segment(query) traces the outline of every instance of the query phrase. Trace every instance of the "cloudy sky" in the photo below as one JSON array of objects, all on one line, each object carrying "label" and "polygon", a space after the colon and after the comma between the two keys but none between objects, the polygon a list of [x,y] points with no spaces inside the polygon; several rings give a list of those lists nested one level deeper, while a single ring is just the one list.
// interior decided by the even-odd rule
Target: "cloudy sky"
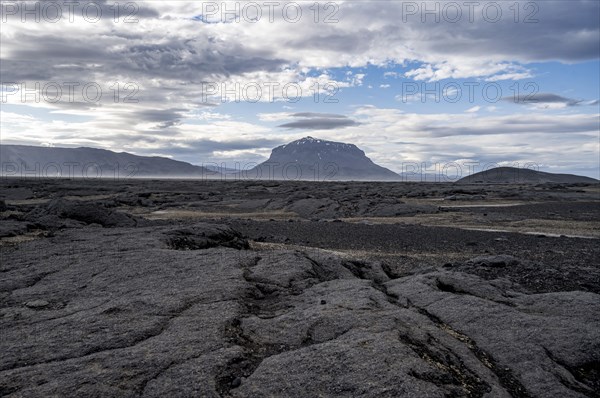
[{"label": "cloudy sky", "polygon": [[596,0],[562,1],[434,2],[410,1],[267,2],[81,1],[1,2],[1,143],[61,146],[90,146],[145,155],[161,155],[198,164],[217,162],[230,166],[265,160],[273,147],[306,136],[358,144],[375,162],[400,173],[406,165],[447,163],[516,165],[535,164],[548,172],[571,172],[599,178],[600,3]]}]

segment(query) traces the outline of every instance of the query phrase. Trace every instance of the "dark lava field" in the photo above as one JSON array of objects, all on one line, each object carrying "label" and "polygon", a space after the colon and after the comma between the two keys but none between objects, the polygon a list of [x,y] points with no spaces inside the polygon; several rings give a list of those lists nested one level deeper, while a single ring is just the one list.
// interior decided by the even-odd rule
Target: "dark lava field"
[{"label": "dark lava field", "polygon": [[482,184],[254,181],[5,179],[0,179],[0,397],[596,397],[600,396],[600,190],[599,184],[486,185]]}]

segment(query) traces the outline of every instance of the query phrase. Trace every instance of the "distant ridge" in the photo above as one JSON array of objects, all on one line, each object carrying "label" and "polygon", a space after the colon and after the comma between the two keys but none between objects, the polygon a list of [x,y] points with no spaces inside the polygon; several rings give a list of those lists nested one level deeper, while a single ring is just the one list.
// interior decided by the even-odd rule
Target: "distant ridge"
[{"label": "distant ridge", "polygon": [[87,147],[71,148],[26,146],[22,145],[2,145],[0,147],[0,173],[4,176],[55,177],[103,177],[107,178],[116,177],[202,177],[209,176],[214,177],[217,173],[211,170],[184,162],[162,157],[153,157],[139,156],[124,152],[119,153],[107,150]]},{"label": "distant ridge", "polygon": [[600,181],[593,178],[569,174],[556,174],[527,169],[507,167],[499,167],[476,173],[461,179],[456,183],[517,183],[528,184],[551,183],[598,183]]},{"label": "distant ridge", "polygon": [[322,180],[331,181],[335,180],[398,181],[401,177],[390,170],[376,164],[366,156],[364,152],[352,144],[323,140],[308,136],[273,149],[269,159],[256,167],[244,173],[247,178],[260,179],[291,180]]},{"label": "distant ridge", "polygon": [[[407,180],[407,176],[397,174],[388,169],[378,165],[368,158],[362,150],[352,144],[323,140],[311,137],[306,137],[273,149],[268,160],[247,171],[223,170],[216,168],[196,166],[189,163],[162,157],[139,156],[125,152],[115,152],[108,150],[88,147],[70,148],[0,144],[0,175],[5,176],[92,178],[98,177],[111,178],[115,177],[124,178],[143,177],[233,179],[290,180],[335,181],[353,180],[358,181],[400,181]],[[600,181],[589,177],[570,174],[557,174],[527,169],[507,167],[500,167],[466,176],[456,183],[486,183],[491,184],[514,183],[529,184],[552,183],[600,183]]]}]

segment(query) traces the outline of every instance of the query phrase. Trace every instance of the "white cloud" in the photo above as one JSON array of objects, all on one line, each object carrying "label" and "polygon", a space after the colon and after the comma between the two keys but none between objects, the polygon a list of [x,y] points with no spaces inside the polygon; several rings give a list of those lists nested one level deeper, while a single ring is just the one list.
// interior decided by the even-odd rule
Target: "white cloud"
[{"label": "white cloud", "polygon": [[288,120],[292,118],[292,113],[284,112],[279,112],[277,113],[261,113],[257,114],[257,118],[258,117],[260,121],[269,122],[273,122],[285,120]]},{"label": "white cloud", "polygon": [[[200,139],[214,139],[232,143],[244,134],[244,140],[276,137],[282,140],[298,136],[261,126],[259,122],[273,122],[290,119],[289,112],[269,113],[272,109],[260,108],[257,123],[244,123],[237,120],[234,111],[220,111],[221,95],[207,97],[206,83],[224,84],[228,87],[270,83],[279,84],[273,95],[283,104],[282,86],[289,83],[297,84],[303,98],[310,98],[316,90],[324,96],[328,82],[342,89],[364,85],[366,75],[359,69],[341,77],[331,72],[332,68],[394,67],[398,65],[411,65],[404,77],[426,82],[453,79],[473,78],[491,82],[531,78],[534,74],[527,64],[540,61],[559,61],[569,63],[598,58],[598,1],[563,1],[543,2],[535,24],[515,23],[510,7],[514,2],[501,2],[506,17],[495,24],[481,18],[483,3],[475,8],[475,21],[463,20],[457,23],[421,21],[420,14],[405,21],[401,2],[361,2],[339,1],[338,23],[314,23],[310,3],[302,4],[306,17],[297,23],[289,23],[277,12],[272,23],[266,17],[259,22],[221,23],[208,24],[192,19],[202,13],[201,2],[172,2],[141,2],[137,24],[114,23],[110,16],[92,25],[79,17],[74,24],[65,19],[59,23],[22,23],[18,15],[2,24],[0,55],[2,59],[2,81],[34,83],[78,81],[81,85],[97,81],[103,88],[104,96],[100,102],[73,101],[28,103],[25,111],[2,112],[2,139],[35,144],[86,145],[125,150],[146,150],[155,153],[168,153],[171,143],[188,147]],[[404,158],[432,158],[452,149],[465,154],[484,149],[490,157],[510,155],[497,145],[507,139],[510,143],[516,136],[527,137],[547,151],[578,147],[594,153],[596,146],[583,141],[598,131],[586,130],[594,118],[588,114],[550,115],[524,114],[483,118],[474,111],[461,114],[407,114],[393,109],[361,108],[353,114],[363,125],[346,127],[343,132],[323,132],[326,136],[365,144],[390,164]],[[400,153],[387,147],[387,139],[414,138],[410,153]],[[123,103],[128,93],[121,85],[132,82],[137,86],[136,103]],[[516,154],[535,153],[529,143],[509,148]],[[466,137],[471,146],[462,149],[451,143],[457,136]],[[111,88],[116,82],[121,83],[119,101],[115,104]],[[385,78],[401,78],[401,74],[394,70],[383,73]],[[6,106],[23,105],[17,97],[12,97]],[[220,151],[250,151],[234,147]],[[547,143],[536,136],[553,136]],[[51,112],[51,116],[28,116],[24,113],[39,115]],[[269,98],[264,92],[260,101],[269,102]],[[498,108],[490,105],[486,110],[494,113]],[[385,138],[373,138],[373,130]],[[230,100],[237,93],[223,95]],[[543,108],[563,105],[554,103]]]},{"label": "white cloud", "polygon": [[485,79],[486,81],[493,82],[505,80],[520,80],[533,78],[534,76],[531,72],[527,71],[525,72],[504,73],[492,76],[491,76]]},{"label": "white cloud", "polygon": [[231,115],[223,114],[217,112],[213,112],[203,111],[196,118],[199,120],[229,120],[231,119]]},{"label": "white cloud", "polygon": [[[587,168],[596,163],[600,153],[597,129],[600,118],[598,114],[571,114],[567,115],[545,114],[522,114],[495,116],[481,116],[474,113],[452,114],[426,114],[406,113],[398,109],[369,107],[357,108],[353,115],[362,125],[345,129],[343,134],[333,134],[326,132],[314,132],[315,136],[333,139],[343,139],[356,143],[359,147],[368,148],[367,154],[383,165],[397,171],[401,169],[403,163],[416,162],[448,162],[464,159],[472,159],[482,163],[529,162],[574,170]],[[368,135],[369,131],[377,131],[378,135]]]}]

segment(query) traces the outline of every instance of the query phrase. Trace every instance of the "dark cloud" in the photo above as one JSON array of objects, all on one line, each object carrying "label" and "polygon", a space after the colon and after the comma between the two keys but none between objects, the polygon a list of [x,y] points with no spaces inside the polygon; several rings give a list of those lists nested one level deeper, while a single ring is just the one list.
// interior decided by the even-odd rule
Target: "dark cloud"
[{"label": "dark cloud", "polygon": [[[508,97],[503,97],[502,100],[508,102],[512,102],[520,104],[563,104],[567,106],[575,106],[583,104],[585,102],[582,100],[578,100],[565,97],[556,94],[550,93],[538,93],[536,94],[527,95],[523,95]],[[588,104],[593,105],[593,102]]]},{"label": "dark cloud", "polygon": [[24,10],[33,11],[27,17],[27,21],[35,21],[37,16],[40,23],[57,23],[72,18],[73,20],[82,19],[90,23],[99,23],[103,20],[113,21],[116,19],[120,22],[127,21],[127,23],[136,23],[143,19],[159,18],[160,14],[145,2],[137,1],[119,2],[115,2],[111,0],[80,0],[76,1],[68,0],[45,0],[43,1],[10,1],[10,7],[7,5],[2,9],[3,13],[2,17],[7,21],[14,20],[21,20]]},{"label": "dark cloud", "polygon": [[[170,145],[166,144],[161,145],[160,149],[143,149],[137,148],[125,136],[124,139],[131,147],[127,151],[133,152],[139,155],[153,155],[157,154],[189,162],[193,164],[201,164],[209,159],[223,159],[223,156],[216,156],[214,152],[221,151],[252,150],[259,149],[271,149],[285,143],[281,140],[269,139],[237,140],[223,141],[217,141],[208,139],[204,139],[191,141],[186,141],[185,145],[177,144]],[[240,161],[255,160],[265,160],[259,155],[246,154]],[[140,136],[141,142],[151,142]],[[231,164],[227,167],[232,167],[235,165]]]},{"label": "dark cloud", "polygon": [[[153,125],[147,133],[154,135],[161,135],[160,130],[167,130],[171,128],[179,126],[184,118],[183,114],[187,110],[179,108],[173,108],[169,109],[143,109],[133,110],[124,114],[119,114],[119,120],[129,126],[133,127],[139,124],[151,124]],[[110,121],[111,122],[97,122],[96,126],[108,129],[112,128],[114,122]],[[173,131],[165,133],[168,134],[173,134]],[[132,135],[132,141],[134,138]]]},{"label": "dark cloud", "polygon": [[183,42],[172,40],[166,43],[156,44],[143,44],[131,46],[123,55],[127,61],[122,67],[144,74],[150,74],[155,77],[174,78],[192,81],[200,81],[199,77],[209,78],[213,76],[227,77],[251,72],[264,71],[270,72],[276,71],[289,62],[278,58],[271,52],[267,50],[250,50],[237,44],[232,43],[228,48],[206,48],[203,43],[193,40]]},{"label": "dark cloud", "polygon": [[470,126],[458,125],[450,125],[442,127],[437,125],[425,125],[420,126],[421,131],[428,134],[433,137],[441,137],[464,136],[470,135],[475,136],[503,134],[568,134],[570,140],[577,135],[597,131],[599,122],[600,122],[598,115],[581,115],[576,118],[565,118],[559,119],[551,117],[547,118],[537,117],[524,118],[523,115],[514,115],[497,120],[489,123],[475,124]]},{"label": "dark cloud", "polygon": [[277,126],[292,129],[315,130],[328,130],[358,125],[361,124],[343,115],[335,114],[304,112],[291,115],[301,119]]},{"label": "dark cloud", "polygon": [[[544,61],[554,61],[575,62],[600,58],[600,38],[598,34],[600,9],[600,2],[596,1],[581,0],[574,1],[520,2],[517,7],[521,10],[515,22],[514,6],[518,3],[498,2],[502,10],[502,16],[498,22],[490,22],[483,17],[484,13],[483,9],[489,2],[479,2],[475,10],[475,17],[472,22],[468,16],[468,7],[461,7],[464,16],[456,23],[449,22],[441,17],[437,22],[432,14],[422,23],[420,12],[413,16],[407,18],[407,22],[399,25],[396,21],[403,21],[402,2],[386,3],[386,7],[381,7],[379,2],[351,7],[340,7],[339,19],[343,21],[352,20],[359,24],[366,14],[385,24],[367,36],[369,42],[398,43],[409,43],[411,38],[418,38],[417,54],[430,58],[439,58],[444,55],[465,57],[512,60],[525,62]],[[320,43],[318,31],[305,40]],[[349,42],[360,42],[360,34],[346,37]]]},{"label": "dark cloud", "polygon": [[330,118],[347,119],[346,115],[327,113],[305,112],[299,112],[301,113],[296,113],[292,114],[293,117],[308,118]]},{"label": "dark cloud", "polygon": [[[128,112],[114,112],[114,117],[129,125],[150,122],[154,123],[153,131],[176,128],[184,119],[183,110],[164,109],[165,105],[201,108],[218,104],[205,101],[203,82],[212,83],[224,81],[227,77],[240,76],[246,73],[278,71],[287,61],[277,58],[270,49],[249,49],[240,44],[215,42],[207,47],[207,41],[200,39],[207,34],[199,31],[196,39],[180,40],[173,38],[161,38],[159,43],[151,38],[139,38],[126,39],[117,35],[95,35],[90,38],[77,35],[59,34],[56,30],[40,35],[30,29],[16,32],[13,43],[19,43],[5,59],[3,55],[1,70],[2,83],[25,84],[30,91],[38,84],[40,88],[49,83],[57,83],[63,90],[63,97],[51,106],[66,110],[96,110],[104,106],[115,108],[115,87],[119,86],[117,106],[132,109]],[[90,83],[97,83],[102,91],[102,98],[96,102],[86,101],[83,97],[83,86]],[[69,96],[65,82],[77,83],[73,97]],[[18,92],[13,98],[21,98]],[[124,103],[132,99],[134,104]]]},{"label": "dark cloud", "polygon": [[176,146],[163,148],[172,154],[195,154],[199,152],[210,153],[217,151],[254,150],[252,149],[268,148],[272,148],[283,143],[281,140],[267,139],[240,140],[218,141],[207,139],[200,140],[196,140],[191,142],[187,142],[185,147]]},{"label": "dark cloud", "polygon": [[115,35],[96,35],[92,44],[88,38],[50,32],[42,36],[32,32],[23,31],[15,34],[14,42],[19,44],[2,63],[2,81],[14,82],[33,81],[114,81],[116,76],[125,77],[135,82],[145,79],[169,79],[186,84],[197,83],[204,81],[219,82],[225,77],[236,76],[254,72],[276,72],[290,62],[278,57],[272,49],[250,49],[241,43],[212,42],[209,47],[203,33],[199,33],[198,38],[183,41],[178,38],[161,38],[159,43],[154,43],[148,38],[132,38]]},{"label": "dark cloud", "polygon": [[352,53],[368,51],[371,41],[377,36],[377,32],[373,32],[366,29],[357,30],[351,37],[346,34],[313,35],[310,40],[302,39],[288,41],[285,45],[293,48],[314,49],[325,49],[342,52]]},{"label": "dark cloud", "polygon": [[154,122],[158,123],[173,122],[178,121],[182,118],[182,114],[186,110],[178,108],[174,108],[170,109],[166,109],[160,110],[156,109],[144,110],[134,112],[128,117],[132,120],[135,120],[141,122]]}]

